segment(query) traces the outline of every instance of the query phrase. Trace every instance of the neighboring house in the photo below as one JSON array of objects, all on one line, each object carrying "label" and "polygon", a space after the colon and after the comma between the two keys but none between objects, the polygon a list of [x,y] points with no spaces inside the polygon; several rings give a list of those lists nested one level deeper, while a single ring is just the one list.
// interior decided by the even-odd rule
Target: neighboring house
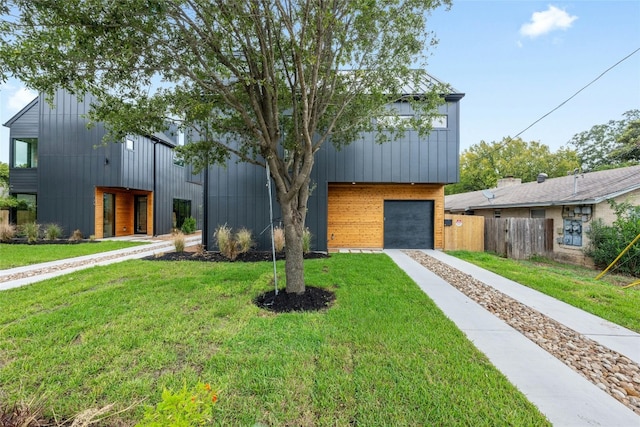
[{"label": "neighboring house", "polygon": [[[362,134],[361,138],[339,151],[328,140],[316,154],[311,180],[312,191],[309,199],[306,223],[312,234],[312,250],[333,251],[343,248],[444,248],[444,185],[459,181],[459,102],[465,95],[452,90],[439,110],[442,117],[433,123],[433,129],[428,137],[420,137],[417,131],[408,131],[401,139],[381,144],[374,142],[374,134]],[[270,247],[269,228],[269,199],[265,169],[231,159],[225,167],[211,167],[209,174],[208,223],[207,240],[211,238],[217,226],[225,224],[235,229],[246,227],[254,232],[259,248],[266,249]],[[393,106],[404,116],[413,114],[409,103],[397,103]],[[273,201],[275,218],[281,217],[274,190]],[[419,96],[425,90],[409,88],[405,94]],[[211,239],[206,244],[210,250],[215,248]],[[428,80],[422,83],[425,87],[431,84]]]},{"label": "neighboring house", "polygon": [[583,250],[589,243],[585,232],[593,220],[600,218],[609,225],[616,219],[615,215],[607,201],[628,202],[634,205],[640,205],[640,165],[630,167],[585,173],[576,173],[562,177],[549,179],[543,174],[539,176],[537,182],[521,183],[520,179],[510,178],[499,180],[497,188],[493,189],[445,196],[445,211],[452,214],[481,215],[488,218],[508,217],[541,218],[553,218],[555,232],[553,254],[555,258],[576,262],[584,262]]},{"label": "neighboring house", "polygon": [[137,234],[154,235],[170,233],[174,227],[179,227],[186,217],[193,216],[201,225],[202,193],[201,175],[193,175],[190,169],[174,159],[174,148],[178,143],[177,137],[171,132],[143,136],[131,135],[120,143],[103,143],[105,128],[100,122],[88,130],[86,115],[93,100],[90,96],[79,99],[63,91],[58,91],[51,106],[41,94],[3,125],[10,128],[10,193],[19,199],[28,201],[33,208],[29,210],[12,210],[10,220],[18,225],[32,220],[42,224],[55,223],[61,226],[66,236],[79,229],[84,236],[93,235],[97,238]]}]

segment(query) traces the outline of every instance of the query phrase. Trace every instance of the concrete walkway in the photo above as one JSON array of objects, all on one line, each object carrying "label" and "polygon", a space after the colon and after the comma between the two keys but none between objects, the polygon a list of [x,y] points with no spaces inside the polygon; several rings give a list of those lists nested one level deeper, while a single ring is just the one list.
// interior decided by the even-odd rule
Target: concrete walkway
[{"label": "concrete walkway", "polygon": [[[115,240],[138,241],[146,243],[146,244],[133,247],[72,258],[25,266],[10,269],[0,270],[0,291],[26,285],[76,271],[100,265],[106,265],[131,259],[142,258],[176,250],[171,239],[162,237],[156,238],[149,236],[127,236],[103,240]],[[201,243],[201,235],[192,235],[185,238],[185,246],[192,246]],[[3,279],[14,275],[27,276],[16,279],[4,281]]]},{"label": "concrete walkway", "polygon": [[[583,426],[640,427],[640,416],[557,359],[426,268],[399,250],[384,250],[397,263],[440,308],[517,388],[525,394],[555,426]],[[484,283],[537,310],[591,339],[640,363],[640,334],[628,330],[466,262],[437,251],[423,251],[429,255],[476,278]]]}]

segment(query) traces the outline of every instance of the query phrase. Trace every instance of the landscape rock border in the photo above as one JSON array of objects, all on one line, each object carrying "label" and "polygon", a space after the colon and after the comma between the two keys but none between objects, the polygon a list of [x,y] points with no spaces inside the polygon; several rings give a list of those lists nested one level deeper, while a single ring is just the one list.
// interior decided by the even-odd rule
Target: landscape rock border
[{"label": "landscape rock border", "polygon": [[575,371],[609,394],[640,416],[640,365],[626,357],[586,337],[530,307],[525,305],[463,272],[447,265],[420,251],[405,251],[406,254],[440,277],[487,310],[498,317]]}]

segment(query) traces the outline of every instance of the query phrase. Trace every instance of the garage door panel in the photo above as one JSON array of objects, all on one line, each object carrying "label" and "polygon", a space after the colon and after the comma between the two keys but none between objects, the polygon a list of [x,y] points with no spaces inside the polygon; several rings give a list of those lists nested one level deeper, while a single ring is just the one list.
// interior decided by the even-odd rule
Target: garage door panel
[{"label": "garage door panel", "polygon": [[384,248],[410,248],[433,249],[433,201],[393,201],[385,200],[384,205]]}]

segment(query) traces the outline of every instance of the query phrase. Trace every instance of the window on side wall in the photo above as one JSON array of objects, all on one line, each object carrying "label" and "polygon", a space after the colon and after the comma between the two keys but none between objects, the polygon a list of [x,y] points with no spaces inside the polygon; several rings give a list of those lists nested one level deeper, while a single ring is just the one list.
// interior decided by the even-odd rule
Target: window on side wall
[{"label": "window on side wall", "polygon": [[544,209],[531,209],[530,212],[530,217],[533,218],[539,218],[543,219],[546,218],[546,210]]},{"label": "window on side wall", "polygon": [[12,140],[13,146],[12,168],[37,168],[38,158],[38,138],[17,138]]},{"label": "window on side wall", "polygon": [[37,218],[37,196],[34,194],[15,194],[16,198],[20,203],[15,212],[16,214],[16,225],[21,226],[28,223],[32,223],[36,222]]},{"label": "window on side wall", "polygon": [[172,227],[175,229],[180,229],[183,224],[185,219],[191,217],[191,201],[182,199],[173,199]]},{"label": "window on side wall", "polygon": [[134,151],[135,147],[135,143],[133,139],[131,139],[127,138],[125,141],[125,146],[127,150]]}]

